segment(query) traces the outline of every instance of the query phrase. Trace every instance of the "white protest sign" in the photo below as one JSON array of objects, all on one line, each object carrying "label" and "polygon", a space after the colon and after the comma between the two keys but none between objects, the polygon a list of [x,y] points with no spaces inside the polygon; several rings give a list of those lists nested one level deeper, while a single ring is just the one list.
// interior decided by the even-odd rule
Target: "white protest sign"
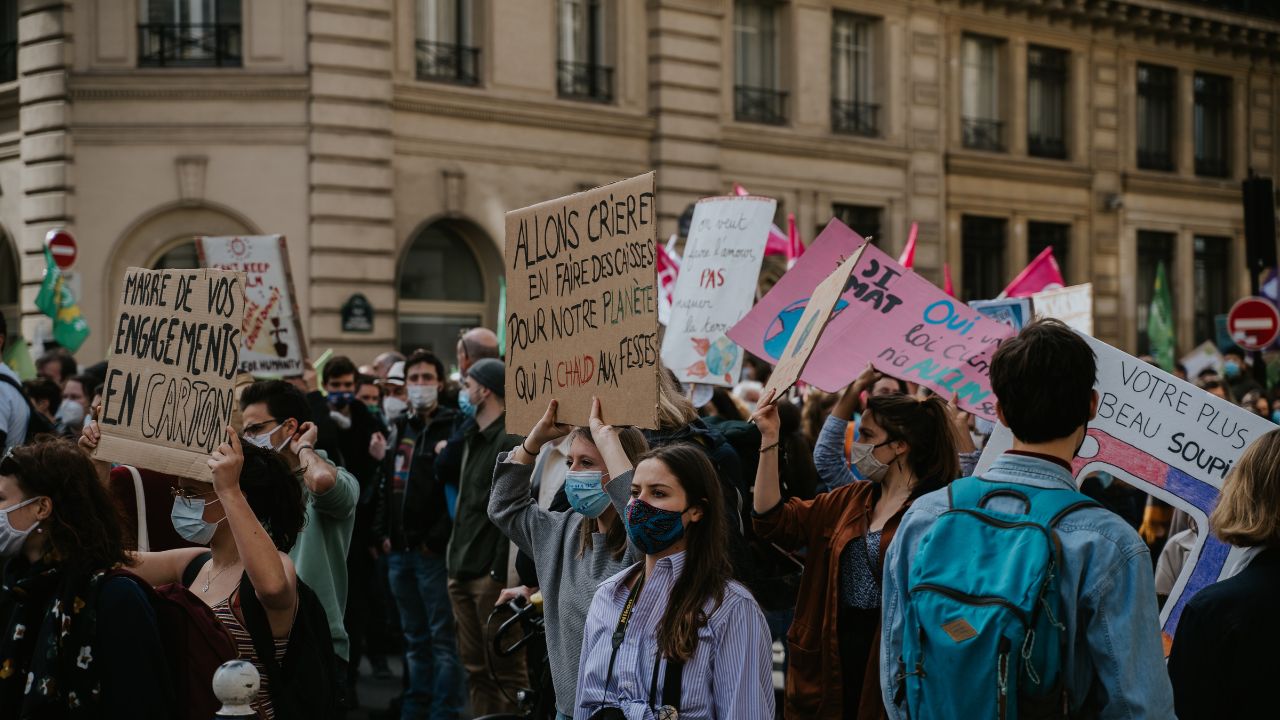
[{"label": "white protest sign", "polygon": [[987,300],[977,300],[969,302],[969,306],[991,319],[1011,327],[1018,332],[1032,320],[1031,298],[1027,297]]},{"label": "white protest sign", "polygon": [[241,355],[241,371],[260,377],[296,376],[303,373],[305,353],[305,339],[297,306],[285,238],[281,235],[258,236],[197,237],[197,249],[202,266],[245,273],[246,278],[243,347]]},{"label": "white protest sign", "polygon": [[1193,381],[1206,369],[1212,369],[1221,374],[1224,366],[1224,357],[1212,341],[1206,340],[1187,355],[1182,358],[1181,362],[1185,369],[1188,378]]},{"label": "white protest sign", "polygon": [[1032,297],[1035,313],[1038,317],[1058,319],[1073,329],[1087,335],[1093,336],[1093,296],[1091,283],[1078,285],[1035,293]]},{"label": "white protest sign", "polygon": [[[1248,446],[1258,438],[1276,428],[1274,424],[1093,338],[1085,337],[1097,356],[1098,411],[1073,466],[1077,484],[1093,472],[1101,471],[1187,512],[1202,530],[1209,529],[1208,516],[1215,505],[1226,474]],[[1219,579],[1230,555],[1239,554],[1206,531],[1200,532],[1162,611],[1162,623],[1167,641],[1174,635],[1183,607],[1196,592]],[[980,459],[977,474],[985,473],[1000,454],[1012,447],[1013,437],[1008,428],[998,424]]]},{"label": "white protest sign", "polygon": [[765,247],[776,206],[775,199],[744,196],[705,198],[696,204],[673,296],[671,313],[662,348],[662,360],[681,382],[725,386],[733,386],[740,374],[744,356],[743,349],[724,334],[752,308]]}]

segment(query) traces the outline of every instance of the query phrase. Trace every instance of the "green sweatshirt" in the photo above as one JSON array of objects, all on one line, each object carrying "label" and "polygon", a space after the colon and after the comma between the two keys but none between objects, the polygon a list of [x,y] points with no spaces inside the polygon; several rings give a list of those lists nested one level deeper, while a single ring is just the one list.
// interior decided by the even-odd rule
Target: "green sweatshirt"
[{"label": "green sweatshirt", "polygon": [[512,450],[523,438],[505,433],[505,413],[481,431],[474,424],[466,431],[456,510],[447,556],[448,575],[451,579],[470,580],[491,575],[505,586],[507,578],[508,540],[488,518],[488,506],[495,464],[500,452]]}]

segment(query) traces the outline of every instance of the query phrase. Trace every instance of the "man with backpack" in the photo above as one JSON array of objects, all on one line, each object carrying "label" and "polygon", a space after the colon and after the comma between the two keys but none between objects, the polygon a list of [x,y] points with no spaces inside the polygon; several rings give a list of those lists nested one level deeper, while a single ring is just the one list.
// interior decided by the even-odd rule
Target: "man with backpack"
[{"label": "man with backpack", "polygon": [[[31,411],[30,406],[21,389],[21,380],[15,371],[10,368],[0,359],[0,443],[5,453],[26,441]],[[0,313],[0,357],[2,359],[7,337],[7,320]]]},{"label": "man with backpack", "polygon": [[894,719],[1025,717],[1172,718],[1172,689],[1165,668],[1149,550],[1136,532],[1123,520],[1076,491],[1071,464],[1097,411],[1096,358],[1085,340],[1057,320],[1042,320],[1029,325],[997,350],[989,372],[1000,421],[1012,431],[1015,443],[980,477],[964,478],[914,501],[885,557],[881,683],[887,713]]}]

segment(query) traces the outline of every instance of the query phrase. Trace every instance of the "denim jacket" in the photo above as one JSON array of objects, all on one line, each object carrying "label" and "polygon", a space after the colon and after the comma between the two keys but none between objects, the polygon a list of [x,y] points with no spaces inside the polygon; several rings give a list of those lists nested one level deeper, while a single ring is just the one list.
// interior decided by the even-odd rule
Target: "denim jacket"
[{"label": "denim jacket", "polygon": [[[1074,511],[1056,525],[1064,557],[1058,580],[1068,637],[1064,671],[1074,714],[1087,704],[1101,718],[1154,718],[1165,720],[1174,717],[1172,688],[1166,671],[1149,550],[1136,532],[1118,516],[1100,507]],[[905,708],[894,704],[902,645],[903,621],[903,595],[907,587],[911,558],[936,519],[950,507],[945,489],[919,497],[905,516],[885,560],[882,630],[881,687],[889,717],[895,720],[906,718]],[[1006,453],[981,477],[989,481],[1018,483],[1035,487],[1077,489],[1070,471],[1045,459]],[[1020,501],[1011,498],[993,498],[989,504],[992,510],[1021,513]]]}]

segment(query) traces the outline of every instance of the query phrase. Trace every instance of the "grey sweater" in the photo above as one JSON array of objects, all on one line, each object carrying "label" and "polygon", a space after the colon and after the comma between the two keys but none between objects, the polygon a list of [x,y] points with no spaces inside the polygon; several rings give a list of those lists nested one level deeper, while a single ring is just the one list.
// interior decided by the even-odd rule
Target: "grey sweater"
[{"label": "grey sweater", "polygon": [[[637,562],[641,557],[629,541],[622,560],[614,560],[606,545],[605,534],[594,534],[592,548],[579,558],[580,525],[587,519],[576,511],[552,512],[540,508],[530,495],[533,466],[508,462],[509,452],[498,455],[488,508],[489,519],[520,549],[534,560],[544,602],[544,625],[557,708],[562,713],[573,715],[578,669],[586,620],[596,589],[601,582]],[[606,482],[605,486],[621,523],[630,495],[632,472]]]}]

